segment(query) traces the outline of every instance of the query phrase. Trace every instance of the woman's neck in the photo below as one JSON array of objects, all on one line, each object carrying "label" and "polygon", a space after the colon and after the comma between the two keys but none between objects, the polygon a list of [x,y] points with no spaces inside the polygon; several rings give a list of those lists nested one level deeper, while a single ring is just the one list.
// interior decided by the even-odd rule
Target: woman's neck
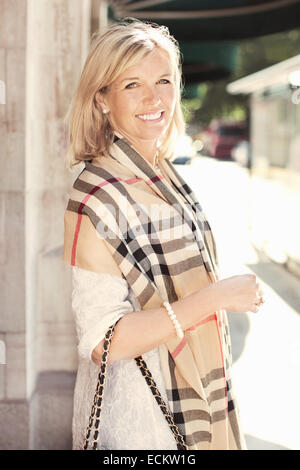
[{"label": "woman's neck", "polygon": [[121,138],[123,137],[127,139],[137,152],[153,166],[154,166],[156,162],[156,158],[158,151],[157,145],[157,141],[142,141],[135,139],[134,139],[119,131],[115,131],[116,135],[120,137]]}]

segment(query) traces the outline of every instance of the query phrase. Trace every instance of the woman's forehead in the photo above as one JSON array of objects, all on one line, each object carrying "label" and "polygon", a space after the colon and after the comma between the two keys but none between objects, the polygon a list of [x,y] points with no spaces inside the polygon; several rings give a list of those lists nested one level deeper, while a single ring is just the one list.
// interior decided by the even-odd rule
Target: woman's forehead
[{"label": "woman's forehead", "polygon": [[149,74],[149,70],[151,70],[151,74],[156,75],[162,76],[169,75],[173,75],[174,72],[171,60],[167,52],[163,50],[157,48],[152,51],[146,54],[137,62],[128,67],[117,77],[116,81],[120,82],[126,79],[137,79]]}]

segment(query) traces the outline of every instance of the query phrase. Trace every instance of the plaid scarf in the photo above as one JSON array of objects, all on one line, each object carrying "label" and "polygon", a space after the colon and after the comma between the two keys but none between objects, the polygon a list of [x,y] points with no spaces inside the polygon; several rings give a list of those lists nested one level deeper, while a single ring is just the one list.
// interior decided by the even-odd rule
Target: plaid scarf
[{"label": "plaid scarf", "polygon": [[[162,173],[158,172],[123,138],[116,136],[109,153],[111,158],[99,157],[85,163],[85,167],[74,182],[65,215],[65,238],[63,259],[70,264],[94,271],[121,276],[126,279],[140,303],[142,310],[160,307],[165,299],[171,303],[219,279],[216,246],[210,226],[193,192],[177,172],[169,160],[161,160]],[[231,347],[226,312],[222,310],[214,312],[186,331],[181,341],[176,335],[167,343],[159,346],[160,361],[170,409],[189,449],[243,449],[244,445],[239,424],[238,411],[233,397],[230,373],[231,361]]]}]

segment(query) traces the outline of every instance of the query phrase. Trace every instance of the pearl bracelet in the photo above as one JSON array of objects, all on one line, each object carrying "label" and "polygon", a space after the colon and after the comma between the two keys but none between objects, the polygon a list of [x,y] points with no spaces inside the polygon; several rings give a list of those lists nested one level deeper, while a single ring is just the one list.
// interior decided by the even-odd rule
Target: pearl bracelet
[{"label": "pearl bracelet", "polygon": [[184,334],[180,324],[177,319],[173,309],[172,308],[170,304],[170,303],[165,301],[164,303],[163,301],[163,305],[167,311],[168,314],[176,330],[177,337],[181,340],[184,336]]}]

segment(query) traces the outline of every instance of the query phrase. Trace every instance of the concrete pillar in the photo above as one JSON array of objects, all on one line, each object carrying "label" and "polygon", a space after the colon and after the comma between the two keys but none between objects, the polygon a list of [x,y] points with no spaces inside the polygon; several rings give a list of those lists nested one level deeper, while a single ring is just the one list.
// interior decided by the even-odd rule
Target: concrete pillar
[{"label": "concrete pillar", "polygon": [[[68,197],[68,190],[75,176],[66,172],[64,159],[67,146],[66,129],[64,117],[80,75],[89,44],[91,0],[0,0],[0,160],[1,164],[0,211],[0,286],[1,295],[0,336],[1,351],[5,350],[5,364],[0,360],[0,430],[0,449],[59,448],[70,445],[72,393],[72,383],[77,364],[75,329],[70,306],[70,272],[60,261],[63,238],[63,215]],[[65,383],[69,399],[59,403],[46,394],[61,383]],[[63,415],[60,410],[67,402],[70,407]],[[5,104],[1,104],[3,95],[3,83],[5,90]],[[61,378],[64,373],[71,379]],[[43,443],[40,436],[45,436]]]},{"label": "concrete pillar", "polygon": [[106,0],[92,0],[91,7],[91,34],[95,34],[93,33],[98,32],[104,33],[107,28],[108,24],[108,4]]},{"label": "concrete pillar", "polygon": [[27,448],[29,442],[28,413],[26,385],[26,323],[25,262],[25,98],[25,66],[26,44],[26,27],[27,13],[26,2],[19,0],[0,0],[0,16],[1,20],[0,35],[0,79],[5,85],[5,104],[0,104],[0,161],[1,165],[0,206],[1,219],[0,224],[0,281],[1,303],[0,328],[1,340],[5,346],[6,356],[5,360],[6,364],[0,364],[0,427],[2,431],[0,437],[0,448]]}]

